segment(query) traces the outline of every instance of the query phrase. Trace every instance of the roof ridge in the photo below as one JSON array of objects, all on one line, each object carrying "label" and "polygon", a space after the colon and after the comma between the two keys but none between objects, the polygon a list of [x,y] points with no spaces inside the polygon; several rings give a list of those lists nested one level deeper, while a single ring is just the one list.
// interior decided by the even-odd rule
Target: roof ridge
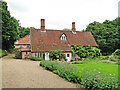
[{"label": "roof ridge", "polygon": [[[72,32],[72,30],[70,31],[63,30],[53,29],[45,29],[48,31],[61,31],[62,32],[63,31],[68,32]],[[33,30],[42,30],[40,29],[30,29]],[[83,32],[81,31],[75,31],[78,32]]]}]

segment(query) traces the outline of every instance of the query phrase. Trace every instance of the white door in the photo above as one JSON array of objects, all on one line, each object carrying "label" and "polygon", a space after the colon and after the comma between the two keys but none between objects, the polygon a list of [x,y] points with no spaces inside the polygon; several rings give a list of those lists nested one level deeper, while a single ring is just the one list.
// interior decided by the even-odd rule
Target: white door
[{"label": "white door", "polygon": [[70,62],[70,55],[72,54],[69,53],[68,52],[66,56],[67,62]]},{"label": "white door", "polygon": [[49,60],[49,52],[46,52],[45,55],[45,60]]}]

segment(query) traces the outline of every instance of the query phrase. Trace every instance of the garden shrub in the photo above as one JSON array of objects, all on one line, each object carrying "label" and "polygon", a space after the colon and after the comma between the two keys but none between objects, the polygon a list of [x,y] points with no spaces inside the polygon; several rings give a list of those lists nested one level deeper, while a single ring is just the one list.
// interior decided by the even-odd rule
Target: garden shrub
[{"label": "garden shrub", "polygon": [[82,61],[76,61],[72,64],[84,64],[84,62]]},{"label": "garden shrub", "polygon": [[7,51],[10,53],[15,53],[20,49],[18,48],[11,48]]},{"label": "garden shrub", "polygon": [[76,60],[72,59],[71,58],[71,62]]},{"label": "garden shrub", "polygon": [[104,60],[108,60],[109,58],[109,56],[100,56],[100,59]]},{"label": "garden shrub", "polygon": [[0,49],[0,58],[9,54],[6,52],[8,51]]},{"label": "garden shrub", "polygon": [[109,74],[111,75],[106,75],[99,72],[92,72],[88,71],[86,72],[87,71],[83,72],[82,78],[82,82],[81,82],[85,87],[86,89],[90,89],[95,90],[93,89],[97,90],[100,89],[100,90],[104,89],[109,90],[107,89],[112,90],[116,90],[117,89],[118,90],[118,79],[114,76],[116,75],[113,75]]},{"label": "garden shrub", "polygon": [[120,56],[120,49],[118,49],[112,54],[115,55]]},{"label": "garden shrub", "polygon": [[57,60],[57,59],[61,60],[63,57],[66,61],[65,55],[61,50],[57,50],[55,51],[51,51],[49,55],[52,60]]},{"label": "garden shrub", "polygon": [[35,61],[43,61],[45,59],[42,58],[30,56],[29,59]]},{"label": "garden shrub", "polygon": [[97,71],[92,72],[88,71],[85,71],[81,72],[80,70],[73,66],[68,64],[61,63],[50,61],[42,61],[41,63],[40,61],[40,66],[44,67],[44,68],[53,72],[53,73],[57,74],[61,77],[71,82],[73,82],[81,84],[85,86],[85,88],[90,90],[93,89],[91,90],[96,89],[96,90],[99,89],[103,89],[101,90],[106,89],[111,89],[113,90],[118,89],[118,79],[114,76],[116,75],[105,75]]},{"label": "garden shrub", "polygon": [[21,59],[22,57],[21,58],[22,54],[20,51],[17,51],[15,54],[15,58],[17,59]]},{"label": "garden shrub", "polygon": [[78,82],[80,83],[81,79],[81,72],[74,66],[68,65],[70,64],[65,64],[51,61],[42,61],[41,63],[40,61],[40,66],[42,66],[46,69],[52,71],[52,72],[57,74],[61,77],[71,82],[79,83]]}]

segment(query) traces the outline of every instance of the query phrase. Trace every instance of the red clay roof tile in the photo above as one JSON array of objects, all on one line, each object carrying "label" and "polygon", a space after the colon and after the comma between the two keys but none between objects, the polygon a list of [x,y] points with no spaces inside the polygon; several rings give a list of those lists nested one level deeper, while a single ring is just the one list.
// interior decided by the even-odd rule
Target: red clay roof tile
[{"label": "red clay roof tile", "polygon": [[[32,52],[43,51],[51,51],[61,49],[63,51],[71,51],[71,49],[68,45],[68,44],[73,45],[86,46],[90,45],[91,46],[97,46],[97,45],[91,33],[92,32],[84,32],[76,31],[76,34],[73,34],[72,31],[55,30],[46,30],[46,32],[41,32],[41,30],[39,29],[31,29],[30,32],[31,38],[31,42]],[[60,36],[64,33],[65,33],[67,37],[67,40],[65,41],[60,40]]]},{"label": "red clay roof tile", "polygon": [[[29,39],[29,35],[26,35],[26,36],[22,38],[19,40],[18,39],[18,44],[30,44]],[[13,43],[16,44],[17,44],[17,40],[16,42]]]}]

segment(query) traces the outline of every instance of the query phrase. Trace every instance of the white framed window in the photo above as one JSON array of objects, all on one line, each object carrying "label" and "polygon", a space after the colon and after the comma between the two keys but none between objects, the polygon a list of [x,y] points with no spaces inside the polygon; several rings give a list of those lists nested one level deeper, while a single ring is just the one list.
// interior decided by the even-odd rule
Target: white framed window
[{"label": "white framed window", "polygon": [[26,48],[30,48],[30,45],[26,45]]},{"label": "white framed window", "polygon": [[61,40],[66,40],[66,36],[67,35],[63,34],[62,33]]},{"label": "white framed window", "polygon": [[67,57],[70,57],[70,54],[68,52]]},{"label": "white framed window", "polygon": [[42,57],[42,52],[38,52],[40,53],[34,53],[34,56],[37,57]]},{"label": "white framed window", "polygon": [[23,48],[23,45],[20,45],[20,48]]},{"label": "white framed window", "polygon": [[25,55],[28,55],[28,52],[26,50]]}]

